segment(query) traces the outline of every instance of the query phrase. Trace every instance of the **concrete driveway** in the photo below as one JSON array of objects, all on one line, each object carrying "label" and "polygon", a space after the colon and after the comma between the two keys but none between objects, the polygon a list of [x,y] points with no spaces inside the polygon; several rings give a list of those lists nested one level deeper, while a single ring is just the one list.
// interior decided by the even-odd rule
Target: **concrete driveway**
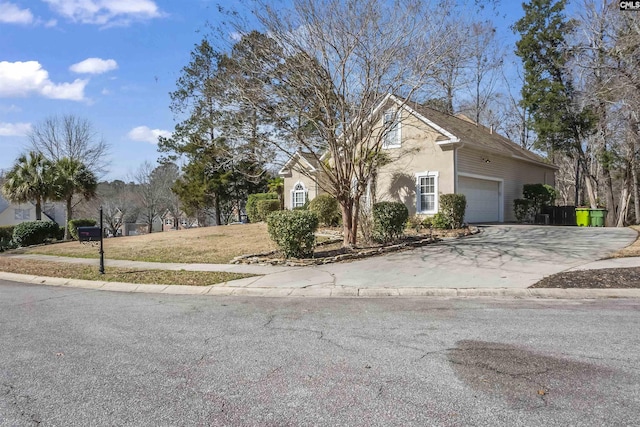
[{"label": "concrete driveway", "polygon": [[290,287],[306,288],[310,287],[379,288],[526,288],[546,276],[588,264],[603,258],[635,241],[637,233],[629,228],[596,228],[513,225],[492,225],[481,227],[482,233],[468,238],[449,240],[417,249],[356,261],[315,267],[293,268],[264,276],[236,281],[238,286],[249,287]]}]

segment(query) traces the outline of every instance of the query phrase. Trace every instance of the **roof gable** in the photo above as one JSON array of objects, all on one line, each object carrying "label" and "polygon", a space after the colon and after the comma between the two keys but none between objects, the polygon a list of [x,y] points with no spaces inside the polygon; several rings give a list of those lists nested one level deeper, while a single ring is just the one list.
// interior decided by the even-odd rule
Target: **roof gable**
[{"label": "roof gable", "polygon": [[299,163],[311,173],[317,172],[318,162],[316,156],[312,153],[297,151],[290,158],[280,170],[278,173],[280,175],[286,175],[293,167],[297,163]]},{"label": "roof gable", "polygon": [[547,163],[544,158],[524,148],[505,137],[484,126],[478,124],[466,116],[455,116],[445,113],[415,102],[406,102],[394,95],[387,95],[381,102],[374,112],[390,100],[445,137],[446,138],[436,143],[443,148],[447,146],[460,147],[467,146],[496,152],[509,157],[534,163],[557,169],[554,165]]}]

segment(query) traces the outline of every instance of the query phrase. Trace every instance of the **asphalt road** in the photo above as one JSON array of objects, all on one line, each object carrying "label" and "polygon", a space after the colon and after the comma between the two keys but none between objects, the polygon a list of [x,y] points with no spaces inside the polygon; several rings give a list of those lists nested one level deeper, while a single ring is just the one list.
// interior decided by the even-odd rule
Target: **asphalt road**
[{"label": "asphalt road", "polygon": [[251,298],[117,293],[0,282],[0,426],[37,425],[328,425],[382,426],[399,425],[561,425],[637,425],[640,418],[640,300],[555,301],[499,299],[359,299]]}]

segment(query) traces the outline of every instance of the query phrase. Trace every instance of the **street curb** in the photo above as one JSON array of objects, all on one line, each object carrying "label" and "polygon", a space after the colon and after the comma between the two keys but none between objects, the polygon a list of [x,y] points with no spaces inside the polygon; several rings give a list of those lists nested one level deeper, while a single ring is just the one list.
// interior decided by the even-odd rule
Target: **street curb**
[{"label": "street curb", "polygon": [[392,297],[396,298],[413,297],[465,298],[474,297],[497,297],[519,299],[595,299],[618,298],[640,298],[640,289],[581,289],[531,288],[518,289],[508,288],[424,288],[420,287],[402,288],[382,288],[319,286],[311,286],[303,288],[281,287],[266,288],[229,286],[225,284],[198,287],[181,285],[136,284],[59,278],[0,272],[0,279],[4,280],[30,284],[118,292],[159,294],[225,296],[329,298],[379,298]]}]

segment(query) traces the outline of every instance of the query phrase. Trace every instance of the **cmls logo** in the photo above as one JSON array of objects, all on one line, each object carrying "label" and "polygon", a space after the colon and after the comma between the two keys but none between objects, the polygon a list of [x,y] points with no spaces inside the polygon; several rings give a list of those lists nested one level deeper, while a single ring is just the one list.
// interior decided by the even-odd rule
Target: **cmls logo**
[{"label": "cmls logo", "polygon": [[640,11],[640,1],[620,1],[620,10],[635,10]]}]

